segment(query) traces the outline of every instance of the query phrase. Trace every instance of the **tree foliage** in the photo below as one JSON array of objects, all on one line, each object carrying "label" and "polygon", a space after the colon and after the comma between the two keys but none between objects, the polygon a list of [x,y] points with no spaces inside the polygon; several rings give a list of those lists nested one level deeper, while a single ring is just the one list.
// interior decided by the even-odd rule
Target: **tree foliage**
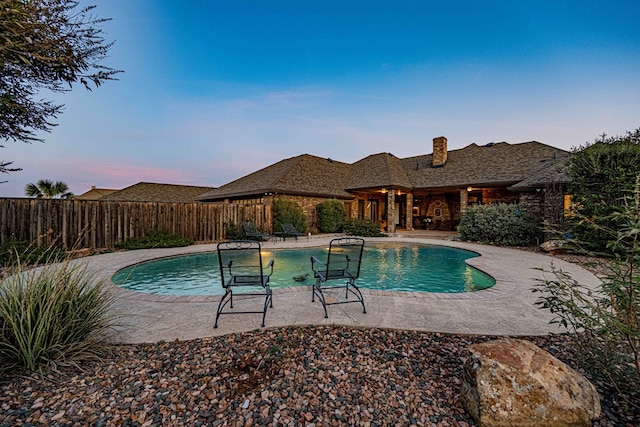
[{"label": "tree foliage", "polygon": [[511,246],[527,246],[535,240],[537,229],[532,216],[515,204],[498,203],[486,205],[470,206],[461,214],[459,227],[462,240],[481,242],[491,244]]},{"label": "tree foliage", "polygon": [[340,232],[346,219],[346,214],[343,203],[336,199],[333,199],[322,202],[316,206],[319,230],[325,233],[331,233]]},{"label": "tree foliage", "polygon": [[[592,288],[580,283],[561,270],[551,267],[556,280],[543,280],[533,291],[543,293],[536,303],[556,315],[553,321],[570,329],[574,333],[568,336],[576,346],[576,351],[589,374],[602,380],[618,390],[623,398],[638,407],[638,392],[640,388],[640,272],[639,268],[640,258],[640,171],[636,170],[636,177],[632,182],[634,188],[622,198],[620,209],[603,217],[596,216],[584,223],[605,236],[605,243],[613,258],[600,265],[602,282],[598,287]],[[616,228],[611,228],[608,224],[614,224]]]},{"label": "tree foliage", "polygon": [[568,172],[571,182],[569,190],[571,194],[575,210],[580,212],[571,223],[576,236],[588,250],[605,253],[609,252],[606,247],[607,236],[602,227],[592,227],[593,219],[598,218],[602,226],[612,229],[616,229],[616,216],[610,214],[622,211],[625,198],[632,192],[637,173],[640,169],[640,128],[623,136],[608,137],[603,136],[592,144],[587,144],[575,150],[570,160]]},{"label": "tree foliage", "polygon": [[54,198],[58,197],[63,198],[69,198],[74,194],[70,192],[67,184],[61,181],[54,182],[47,179],[41,179],[36,184],[32,183],[27,184],[25,188],[25,193],[28,197],[43,198]]},{"label": "tree foliage", "polygon": [[[48,100],[38,98],[41,90],[56,92],[68,92],[78,83],[91,90],[92,85],[98,87],[105,81],[115,79],[115,74],[121,72],[102,65],[112,44],[105,42],[102,30],[98,26],[108,19],[99,19],[93,15],[94,6],[78,9],[78,2],[73,0],[0,0],[0,57],[2,69],[0,73],[0,139],[25,142],[42,141],[37,135],[37,131],[50,131],[54,125],[53,120],[61,113],[63,106]],[[9,163],[1,162],[0,172],[10,172]]]},{"label": "tree foliage", "polygon": [[274,230],[283,231],[282,224],[290,223],[300,232],[306,232],[307,225],[306,222],[306,218],[302,208],[298,203],[290,199],[278,198],[280,199],[275,200],[273,206],[273,212]]}]

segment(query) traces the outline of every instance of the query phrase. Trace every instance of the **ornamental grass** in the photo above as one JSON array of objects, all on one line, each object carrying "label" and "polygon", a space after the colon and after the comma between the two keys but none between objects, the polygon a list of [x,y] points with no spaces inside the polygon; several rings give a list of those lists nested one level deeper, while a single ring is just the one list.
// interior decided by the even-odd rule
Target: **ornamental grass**
[{"label": "ornamental grass", "polygon": [[0,363],[1,369],[23,369],[34,371],[44,364],[54,367],[58,365],[70,364],[77,365],[86,359],[100,359],[109,348],[111,332],[116,324],[116,317],[112,309],[115,301],[111,288],[104,283],[95,280],[95,273],[88,271],[85,264],[67,260],[60,263],[50,261],[37,268],[31,268],[18,264],[11,267],[12,275],[0,281]]}]

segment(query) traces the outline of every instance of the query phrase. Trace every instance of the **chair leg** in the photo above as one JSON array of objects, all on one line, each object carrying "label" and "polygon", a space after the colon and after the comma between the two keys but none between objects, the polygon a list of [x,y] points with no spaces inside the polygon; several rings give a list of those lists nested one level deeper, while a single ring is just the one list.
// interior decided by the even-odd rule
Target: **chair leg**
[{"label": "chair leg", "polygon": [[220,301],[216,312],[216,316],[214,324],[214,328],[217,328],[218,324],[218,320],[223,310],[227,303],[232,302],[232,291],[228,287],[225,293]]},{"label": "chair leg", "polygon": [[[319,280],[318,279],[315,286],[314,284],[313,291],[313,296],[315,296],[317,291],[317,295],[319,300],[323,307],[325,315],[325,318],[328,318],[328,314],[326,305],[327,305],[321,288],[321,284]],[[314,300],[312,297],[312,302],[314,302]]]},{"label": "chair leg", "polygon": [[273,308],[271,291],[269,290],[267,293],[264,304],[263,313],[262,323],[261,326],[264,327],[265,325],[265,320],[268,307],[269,307]]},{"label": "chair leg", "polygon": [[356,286],[354,281],[350,281],[349,283],[350,283],[352,287],[349,291],[354,294],[358,301],[359,300],[363,307],[363,313],[366,314],[366,309],[363,296],[359,288]]}]

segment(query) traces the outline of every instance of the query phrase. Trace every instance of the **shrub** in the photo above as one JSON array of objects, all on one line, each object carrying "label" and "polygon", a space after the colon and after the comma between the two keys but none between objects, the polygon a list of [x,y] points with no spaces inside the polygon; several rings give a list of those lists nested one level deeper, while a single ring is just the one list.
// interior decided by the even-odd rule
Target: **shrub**
[{"label": "shrub", "polygon": [[[626,197],[622,210],[611,214],[604,218],[592,218],[591,226],[607,237],[606,244],[608,250],[614,255],[614,259],[603,265],[604,272],[601,284],[594,290],[582,285],[561,270],[551,267],[555,280],[543,280],[533,290],[542,294],[536,304],[556,315],[552,323],[557,323],[569,328],[574,333],[569,336],[577,350],[576,354],[589,374],[621,392],[622,397],[626,396],[632,401],[640,396],[628,397],[640,390],[640,271],[638,271],[640,259],[640,175],[638,173],[633,197]],[[610,228],[607,224],[616,224],[617,228]]]},{"label": "shrub", "polygon": [[230,240],[240,240],[245,238],[244,231],[241,226],[238,225],[234,222],[230,222],[225,224],[225,239]]},{"label": "shrub", "polygon": [[318,219],[318,226],[321,231],[327,233],[333,233],[342,231],[342,227],[345,221],[346,214],[343,203],[336,199],[328,200],[321,203],[316,206]]},{"label": "shrub", "polygon": [[347,235],[365,237],[384,237],[385,235],[380,231],[380,227],[379,223],[374,223],[369,220],[361,219],[352,219],[345,222],[343,226],[343,230]]},{"label": "shrub", "polygon": [[282,224],[285,223],[291,223],[296,229],[298,231],[302,233],[306,232],[306,218],[302,208],[295,201],[288,199],[276,199],[273,205],[273,220],[274,230],[283,231]]},{"label": "shrub", "polygon": [[527,212],[520,209],[516,204],[499,204],[483,205],[469,207],[461,214],[459,228],[462,240],[509,246],[525,246],[534,242],[537,229],[531,217]]},{"label": "shrub", "polygon": [[138,249],[161,248],[178,247],[187,246],[193,244],[193,241],[187,238],[169,233],[164,231],[158,231],[152,230],[145,236],[136,238],[132,238],[116,245],[117,248],[131,250]]},{"label": "shrub", "polygon": [[45,260],[58,261],[64,259],[64,253],[60,248],[53,246],[42,248],[26,241],[11,241],[0,244],[0,266],[10,266],[19,264],[30,265],[34,265],[47,261]]},{"label": "shrub", "polygon": [[606,247],[607,235],[603,229],[590,226],[594,218],[598,218],[600,224],[614,230],[617,227],[615,223],[617,217],[609,214],[620,212],[623,207],[624,196],[633,190],[636,175],[640,167],[640,128],[633,132],[629,132],[624,136],[619,136],[607,138],[603,137],[592,144],[588,144],[575,150],[569,162],[568,174],[571,180],[569,190],[572,196],[574,214],[578,210],[580,214],[571,221],[572,230],[576,236],[582,243],[583,247],[592,251],[607,254],[611,254],[610,250]]},{"label": "shrub", "polygon": [[17,265],[17,273],[0,282],[0,366],[6,369],[20,367],[33,371],[43,364],[51,365],[73,363],[89,358],[99,358],[107,348],[108,332],[114,327],[116,318],[111,311],[114,301],[114,295],[106,283],[95,283],[95,275],[89,272],[82,264],[66,261],[59,264],[50,263],[40,268],[27,270]]}]

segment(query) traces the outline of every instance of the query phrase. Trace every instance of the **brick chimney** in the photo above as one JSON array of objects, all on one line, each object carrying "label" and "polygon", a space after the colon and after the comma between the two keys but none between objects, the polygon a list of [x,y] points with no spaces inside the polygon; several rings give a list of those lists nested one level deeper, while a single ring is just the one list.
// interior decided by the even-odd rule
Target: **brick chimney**
[{"label": "brick chimney", "polygon": [[447,138],[443,136],[433,138],[433,146],[432,167],[439,167],[444,166],[447,160]]}]

